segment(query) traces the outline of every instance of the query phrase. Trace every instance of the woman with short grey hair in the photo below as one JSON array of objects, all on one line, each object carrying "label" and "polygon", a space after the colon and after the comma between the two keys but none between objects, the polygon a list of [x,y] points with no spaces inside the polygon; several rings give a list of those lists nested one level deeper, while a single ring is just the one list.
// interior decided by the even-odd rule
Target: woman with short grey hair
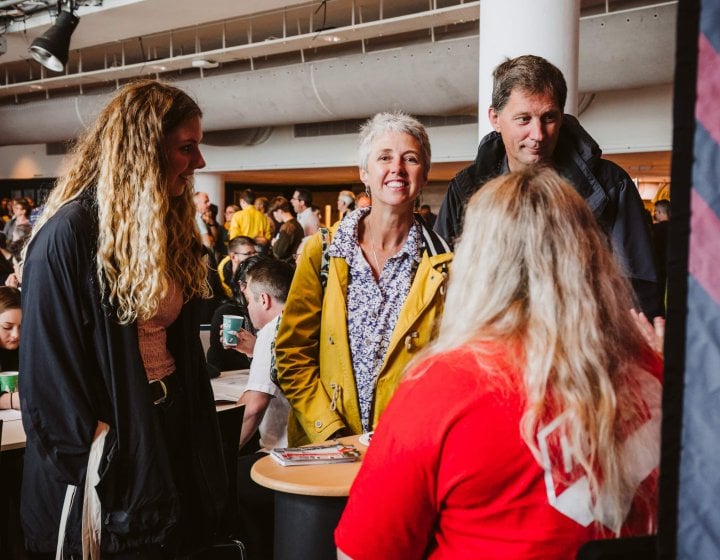
[{"label": "woman with short grey hair", "polygon": [[404,113],[379,113],[364,124],[359,133],[359,175],[372,197],[372,206],[351,212],[325,235],[321,232],[310,238],[299,261],[277,338],[276,351],[279,382],[294,411],[289,427],[290,445],[327,440],[337,436],[371,431],[391,397],[407,363],[432,337],[434,325],[442,312],[447,269],[452,257],[447,243],[417,220],[413,213],[415,202],[427,181],[430,164],[430,145],[423,124]]}]

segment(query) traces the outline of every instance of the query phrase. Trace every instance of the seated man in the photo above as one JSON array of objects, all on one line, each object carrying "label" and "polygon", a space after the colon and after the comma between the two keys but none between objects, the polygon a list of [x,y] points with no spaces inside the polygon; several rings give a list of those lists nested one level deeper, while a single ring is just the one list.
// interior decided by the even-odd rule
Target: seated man
[{"label": "seated man", "polygon": [[280,389],[273,381],[272,376],[275,332],[290,288],[294,271],[292,265],[275,259],[260,258],[246,269],[246,286],[243,293],[247,302],[247,309],[253,324],[258,330],[257,339],[249,332],[243,329],[238,332],[238,343],[235,349],[253,358],[248,383],[238,403],[246,406],[241,432],[240,447],[251,440],[256,431],[260,432],[261,453],[240,456],[238,462],[238,480],[239,514],[243,532],[242,539],[246,544],[251,558],[272,558],[273,524],[274,512],[272,491],[258,485],[250,479],[250,471],[254,462],[266,455],[263,451],[287,445],[287,426],[290,407]]},{"label": "seated man", "polygon": [[221,260],[217,267],[219,277],[223,290],[228,298],[233,297],[233,287],[237,280],[237,276],[240,265],[249,258],[255,256],[258,252],[256,248],[255,240],[246,236],[239,236],[232,239],[228,245],[228,255]]},{"label": "seated man", "polygon": [[[218,377],[222,371],[245,369],[250,368],[250,361],[246,355],[236,351],[232,348],[226,348],[223,344],[220,336],[224,315],[238,315],[243,317],[246,330],[255,333],[255,328],[249,317],[245,297],[242,293],[246,281],[245,272],[252,263],[263,257],[254,256],[243,256],[234,273],[227,270],[231,264],[228,258],[225,265],[220,270],[225,269],[224,277],[232,278],[229,286],[223,285],[222,290],[213,288],[213,290],[219,292],[227,288],[232,290],[231,297],[223,297],[219,305],[215,308],[210,321],[210,343],[207,353],[208,372],[211,378]],[[220,275],[216,275],[220,284]]]},{"label": "seated man", "polygon": [[237,404],[246,404],[240,443],[241,448],[254,434],[259,428],[261,446],[266,450],[287,445],[287,421],[290,410],[287,401],[271,376],[273,357],[273,345],[278,323],[283,310],[294,272],[293,267],[287,263],[272,259],[261,258],[245,271],[246,286],[243,292],[246,300],[247,310],[253,325],[258,330],[256,339],[249,331],[242,329],[238,332],[238,343],[235,349],[253,358],[248,383],[245,390]]}]

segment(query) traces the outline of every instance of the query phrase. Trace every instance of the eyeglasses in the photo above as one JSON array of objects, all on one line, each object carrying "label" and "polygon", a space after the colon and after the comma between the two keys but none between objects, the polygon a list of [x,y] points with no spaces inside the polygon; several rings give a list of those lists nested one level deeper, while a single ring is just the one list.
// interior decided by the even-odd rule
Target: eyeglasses
[{"label": "eyeglasses", "polygon": [[238,252],[230,253],[233,255],[244,256],[248,256],[248,257],[257,255],[257,253],[256,251],[253,251],[249,252]]}]

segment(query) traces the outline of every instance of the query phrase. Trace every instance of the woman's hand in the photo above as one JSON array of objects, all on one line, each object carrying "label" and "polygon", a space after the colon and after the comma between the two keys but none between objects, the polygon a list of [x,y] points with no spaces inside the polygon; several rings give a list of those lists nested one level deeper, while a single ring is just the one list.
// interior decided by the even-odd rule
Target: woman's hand
[{"label": "woman's hand", "polygon": [[9,409],[20,410],[20,397],[18,391],[12,391],[0,394],[0,409]]},{"label": "woman's hand", "polygon": [[9,274],[5,282],[5,286],[13,287],[14,288],[18,288],[20,283],[19,280],[18,276],[16,273],[12,273],[10,274]]},{"label": "woman's hand", "polygon": [[663,352],[665,328],[665,319],[660,316],[654,318],[652,325],[644,314],[631,308],[630,312],[638,328],[650,347],[652,348],[662,356]]}]

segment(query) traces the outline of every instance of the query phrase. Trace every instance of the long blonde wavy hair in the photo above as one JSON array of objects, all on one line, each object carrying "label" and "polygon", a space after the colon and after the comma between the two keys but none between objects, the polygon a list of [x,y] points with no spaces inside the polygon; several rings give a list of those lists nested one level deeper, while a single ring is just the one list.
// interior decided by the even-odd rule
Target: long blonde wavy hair
[{"label": "long blonde wavy hair", "polygon": [[97,276],[101,290],[116,311],[118,320],[124,324],[154,316],[160,303],[168,294],[172,282],[181,289],[185,301],[196,296],[207,297],[210,291],[207,281],[207,269],[194,219],[195,209],[192,199],[192,185],[189,181],[182,196],[170,198],[167,186],[167,163],[162,143],[167,134],[190,119],[203,116],[200,108],[190,97],[178,88],[152,80],[140,80],[122,87],[99,115],[95,122],[73,148],[68,172],[60,179],[48,198],[43,212],[34,229],[34,236],[60,208],[94,188],[94,201],[97,207],[99,230],[96,257]]},{"label": "long blonde wavy hair", "polygon": [[608,241],[597,225],[585,201],[552,170],[542,169],[505,175],[488,182],[468,201],[462,235],[456,249],[443,317],[437,339],[427,349],[422,359],[459,347],[473,348],[480,367],[493,369],[483,350],[499,340],[521,350],[517,357],[527,401],[520,427],[522,437],[540,464],[544,466],[536,440],[542,426],[562,414],[566,420],[562,429],[575,464],[589,479],[594,517],[617,533],[621,527],[636,487],[622,460],[622,446],[631,426],[636,427],[645,410],[632,376],[648,347],[628,315],[633,304],[631,289],[608,248]]}]

